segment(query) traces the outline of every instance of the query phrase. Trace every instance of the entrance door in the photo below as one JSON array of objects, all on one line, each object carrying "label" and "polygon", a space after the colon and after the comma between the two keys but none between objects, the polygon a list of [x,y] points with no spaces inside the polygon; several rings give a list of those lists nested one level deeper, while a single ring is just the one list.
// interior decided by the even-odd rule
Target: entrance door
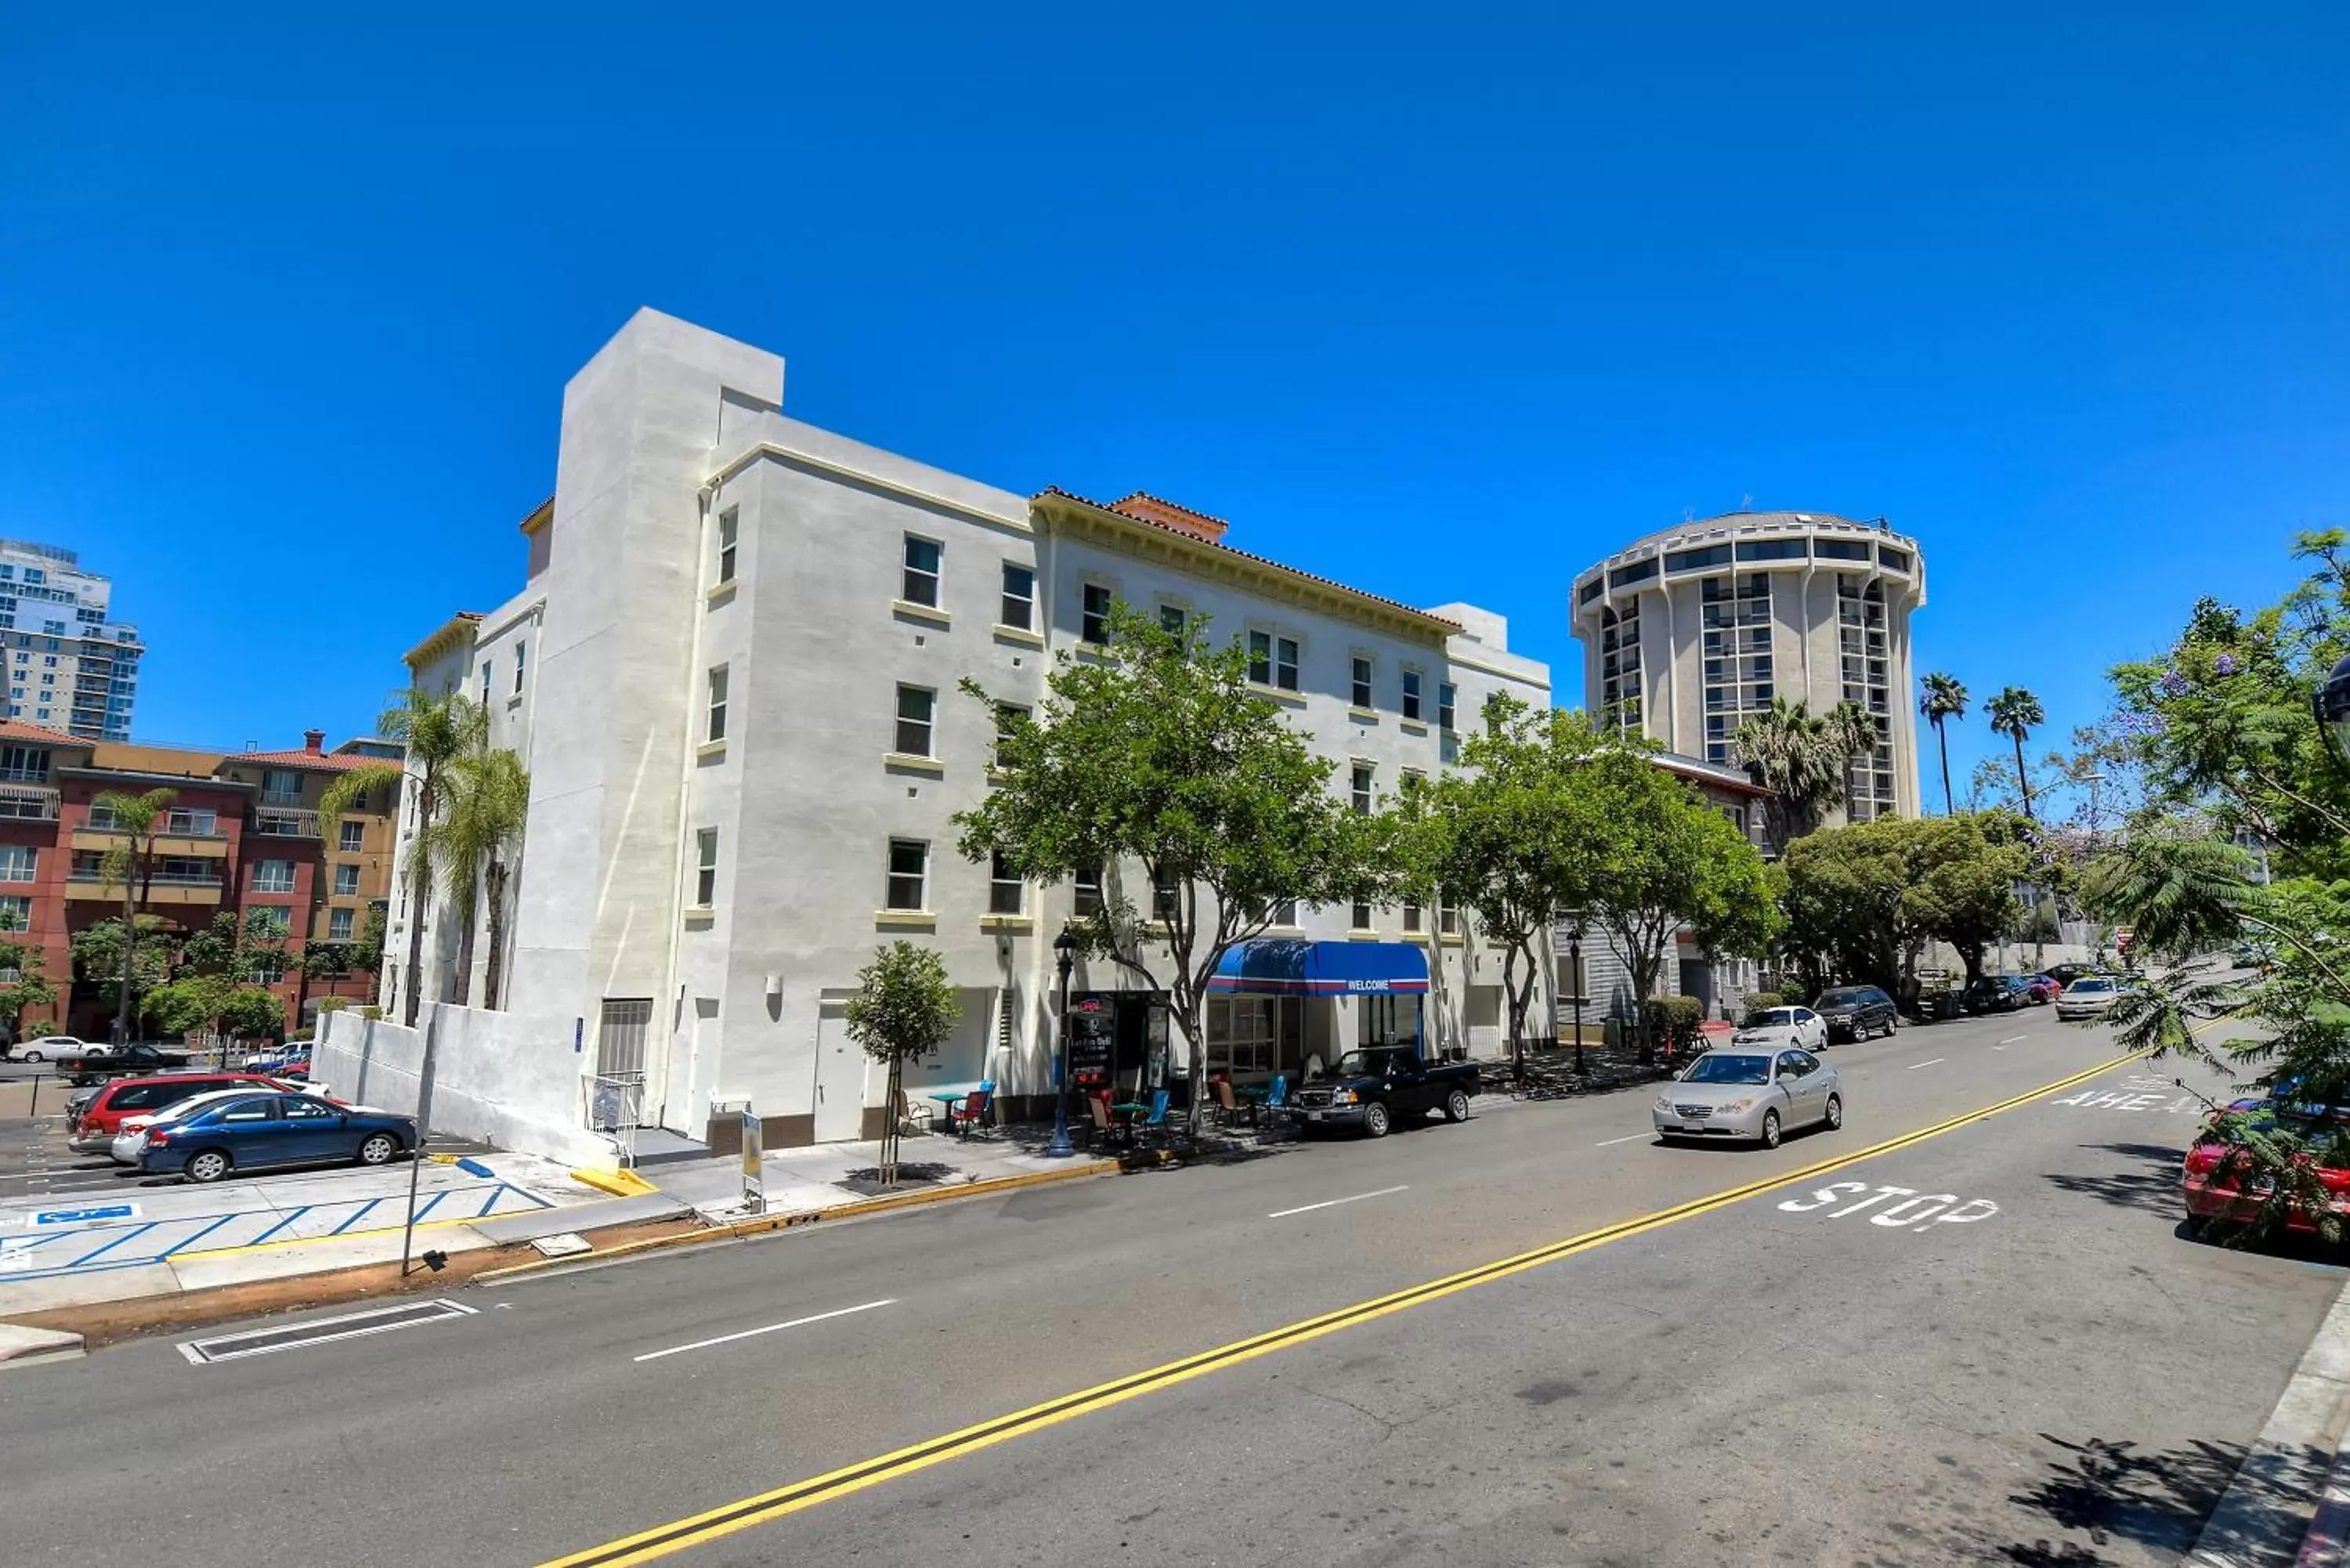
[{"label": "entrance door", "polygon": [[603,999],[597,1042],[596,1092],[590,1125],[605,1131],[642,1125],[641,1106],[645,1091],[647,1035],[652,1013],[651,999]]},{"label": "entrance door", "polygon": [[853,1140],[862,1136],[868,1058],[848,1037],[846,1026],[846,1001],[824,1001],[820,1007],[816,1070],[813,1137],[818,1143]]}]

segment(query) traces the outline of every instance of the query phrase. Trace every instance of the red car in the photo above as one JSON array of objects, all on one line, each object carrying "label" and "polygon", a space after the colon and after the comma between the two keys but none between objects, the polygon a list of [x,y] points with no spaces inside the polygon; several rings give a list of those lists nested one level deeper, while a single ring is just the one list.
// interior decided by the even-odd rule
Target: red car
[{"label": "red car", "polygon": [[257,1073],[227,1072],[222,1073],[191,1073],[115,1080],[102,1086],[73,1122],[68,1144],[76,1152],[107,1153],[126,1116],[154,1113],[196,1096],[247,1085],[276,1087],[276,1081]]},{"label": "red car", "polygon": [[[2248,1156],[2238,1154],[2231,1159],[2229,1146],[2209,1140],[2198,1142],[2188,1153],[2182,1166],[2181,1189],[2190,1228],[2199,1231],[2215,1222],[2246,1224],[2258,1220],[2272,1184],[2255,1176]],[[2319,1106],[2287,1106],[2270,1100],[2249,1099],[2231,1102],[2227,1110],[2251,1116],[2306,1138],[2328,1125],[2339,1130],[2350,1126],[2350,1113]],[[2301,1157],[2314,1171],[2328,1196],[2328,1208],[2336,1218],[2350,1220],[2350,1170],[2305,1155]],[[2288,1233],[2306,1236],[2317,1234],[2316,1217],[2298,1199],[2286,1208],[2280,1227]]]}]

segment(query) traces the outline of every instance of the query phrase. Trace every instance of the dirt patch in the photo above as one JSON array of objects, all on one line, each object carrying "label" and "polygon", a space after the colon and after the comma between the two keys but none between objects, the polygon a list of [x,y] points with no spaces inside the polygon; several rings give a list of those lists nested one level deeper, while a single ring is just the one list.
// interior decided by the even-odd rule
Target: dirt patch
[{"label": "dirt patch", "polygon": [[[397,1262],[188,1293],[84,1305],[14,1315],[10,1323],[82,1333],[90,1350],[135,1336],[184,1330],[234,1319],[411,1294],[434,1295],[492,1269],[536,1259],[540,1255],[527,1243],[450,1253],[445,1267],[437,1273],[419,1267],[403,1282]],[[675,1218],[581,1232],[598,1248],[700,1229],[691,1218]]]}]

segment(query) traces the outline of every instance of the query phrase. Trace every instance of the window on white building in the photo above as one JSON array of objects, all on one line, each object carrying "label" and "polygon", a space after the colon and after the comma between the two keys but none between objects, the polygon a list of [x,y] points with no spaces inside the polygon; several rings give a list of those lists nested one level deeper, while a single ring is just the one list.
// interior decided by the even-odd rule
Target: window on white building
[{"label": "window on white building", "polygon": [[526,644],[517,640],[515,649],[512,693],[518,696],[523,692],[525,680]]},{"label": "window on white building", "polygon": [[1438,723],[1440,730],[1450,732],[1455,729],[1455,688],[1451,683],[1440,682],[1439,688]]},{"label": "window on white building", "polygon": [[1451,888],[1439,888],[1437,909],[1439,934],[1445,936],[1456,936],[1460,934],[1459,910]]},{"label": "window on white building", "polygon": [[1373,659],[1358,655],[1351,659],[1351,703],[1357,709],[1369,709],[1373,704]]},{"label": "window on white building", "polygon": [[925,903],[929,845],[923,841],[891,839],[889,846],[888,873],[885,908],[893,910],[923,910]]},{"label": "window on white building", "polygon": [[718,526],[718,556],[716,583],[721,586],[733,582],[736,573],[739,522],[739,508],[730,507],[721,513]]},{"label": "window on white building", "polygon": [[1354,900],[1351,909],[1351,929],[1357,930],[1368,930],[1374,928],[1373,906],[1366,900]]},{"label": "window on white building", "polygon": [[1080,637],[1083,641],[1098,646],[1107,645],[1109,640],[1109,620],[1113,597],[1112,590],[1107,586],[1088,583],[1082,587]]},{"label": "window on white building", "polygon": [[1001,915],[1016,915],[1022,912],[1024,903],[1025,883],[1001,851],[995,851],[991,860],[990,913]]},{"label": "window on white building", "polygon": [[1350,802],[1355,812],[1359,815],[1369,815],[1373,806],[1374,765],[1359,762],[1352,764],[1350,781]]},{"label": "window on white building", "polygon": [[1407,901],[1401,906],[1402,929],[1408,933],[1419,933],[1422,929],[1423,912],[1421,905],[1415,899]]},{"label": "window on white building", "polygon": [[718,857],[719,834],[716,828],[699,829],[696,836],[697,852],[695,894],[695,908],[707,909],[713,905]]},{"label": "window on white building", "polygon": [[1098,866],[1076,872],[1073,877],[1073,913],[1079,918],[1088,918],[1100,913],[1104,902],[1102,868]]},{"label": "window on white building", "polygon": [[901,684],[897,689],[897,721],[895,751],[904,755],[928,757],[932,755],[936,693],[929,689]]},{"label": "window on white building", "polygon": [[1004,627],[1024,630],[1035,630],[1035,571],[1026,566],[1007,561],[1003,563],[1000,620]]},{"label": "window on white building", "polygon": [[1152,919],[1163,923],[1171,923],[1175,918],[1179,908],[1179,890],[1175,878],[1170,875],[1162,873],[1152,880]]},{"label": "window on white building", "polygon": [[727,712],[730,667],[725,664],[712,668],[707,673],[707,700],[705,731],[705,741],[712,742],[725,740],[727,732]]},{"label": "window on white building", "polygon": [[1272,907],[1271,923],[1274,926],[1284,928],[1295,927],[1297,923],[1297,904],[1295,898],[1284,898],[1275,901]]},{"label": "window on white building", "polygon": [[905,602],[935,608],[940,603],[941,570],[941,546],[938,542],[910,534],[905,535],[900,597]]}]

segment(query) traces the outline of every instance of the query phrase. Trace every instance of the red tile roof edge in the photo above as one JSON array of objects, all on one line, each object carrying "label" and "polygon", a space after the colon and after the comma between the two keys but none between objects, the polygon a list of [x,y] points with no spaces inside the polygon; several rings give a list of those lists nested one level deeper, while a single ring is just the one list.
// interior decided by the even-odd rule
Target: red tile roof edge
[{"label": "red tile roof edge", "polygon": [[[1308,572],[1157,521],[1118,511],[1114,507],[1055,485],[1035,493],[1031,502],[1051,496],[1065,499],[1137,524],[1149,526],[1212,549],[1223,551],[1286,574],[1408,613],[1411,616],[1458,630],[1461,624],[1441,616]],[[1173,506],[1177,504],[1160,501],[1161,504]]]},{"label": "red tile roof edge", "polygon": [[370,765],[400,766],[394,760],[355,753],[317,752],[296,749],[289,751],[231,753],[222,754],[222,766],[239,762],[308,768],[317,771],[340,772]]},{"label": "red tile roof edge", "polygon": [[97,742],[89,739],[58,732],[19,719],[0,720],[0,739],[37,741],[53,744],[94,746]]}]

